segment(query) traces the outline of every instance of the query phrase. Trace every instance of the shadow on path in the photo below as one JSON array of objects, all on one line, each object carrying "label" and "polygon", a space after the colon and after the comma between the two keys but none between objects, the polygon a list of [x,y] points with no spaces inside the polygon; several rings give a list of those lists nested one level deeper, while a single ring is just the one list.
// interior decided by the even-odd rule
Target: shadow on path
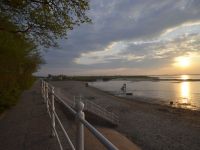
[{"label": "shadow on path", "polygon": [[30,90],[25,91],[21,97],[21,99],[17,105],[6,112],[6,113],[0,120],[0,149],[5,150],[54,150],[59,149],[59,146],[56,140],[56,138],[51,138],[50,135],[51,131],[50,120],[48,115],[46,112],[45,104],[44,104],[39,90],[40,90],[39,86],[39,81],[37,81]]}]

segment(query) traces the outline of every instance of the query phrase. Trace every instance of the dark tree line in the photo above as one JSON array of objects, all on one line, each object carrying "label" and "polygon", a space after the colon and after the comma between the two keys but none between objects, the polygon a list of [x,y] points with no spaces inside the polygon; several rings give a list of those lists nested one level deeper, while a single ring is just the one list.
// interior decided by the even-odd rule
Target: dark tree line
[{"label": "dark tree line", "polygon": [[35,79],[32,74],[37,71],[40,65],[43,61],[40,55],[39,47],[44,47],[57,46],[57,39],[67,37],[68,31],[73,29],[73,27],[82,23],[87,23],[92,21],[87,17],[86,12],[89,8],[89,4],[87,0],[1,0],[0,3],[0,112],[9,107],[15,104],[22,91],[26,89],[31,86]]}]

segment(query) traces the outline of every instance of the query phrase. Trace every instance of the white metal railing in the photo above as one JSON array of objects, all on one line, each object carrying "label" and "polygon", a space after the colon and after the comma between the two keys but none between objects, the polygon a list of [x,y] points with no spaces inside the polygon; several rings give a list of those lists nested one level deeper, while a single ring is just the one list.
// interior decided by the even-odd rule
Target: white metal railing
[{"label": "white metal railing", "polygon": [[[54,92],[54,87],[47,82],[43,80],[41,80],[41,90],[42,96],[46,105],[47,111],[51,119],[51,125],[52,129],[51,131],[51,135],[56,137],[59,144],[61,150],[63,150],[63,146],[57,131],[56,128],[57,124],[55,123],[57,122],[65,136],[67,141],[69,144],[71,149],[74,150],[84,150],[84,125],[104,146],[109,150],[117,150],[119,149],[115,146],[106,138],[93,126],[86,120],[85,119],[85,115],[83,111],[84,107],[84,103],[80,101],[77,103],[76,104],[76,110],[75,110],[64,101],[60,96],[55,93]],[[76,144],[74,145],[70,138],[61,121],[58,115],[55,110],[55,100],[61,103],[62,103],[63,106],[70,111],[73,116],[75,116],[76,121],[75,122],[77,127],[76,140]]]},{"label": "white metal railing", "polygon": [[[82,101],[84,104],[84,110],[92,113],[106,120],[114,125],[118,125],[119,123],[119,119],[117,115],[115,113],[111,112],[104,108],[89,100],[87,99],[89,98],[79,95],[81,96],[74,96],[74,99],[72,100],[68,98],[65,96],[63,97],[64,99],[68,104],[69,105],[73,108],[75,108],[76,103],[80,101]],[[62,90],[55,89],[56,93],[61,94],[63,92],[61,92]]]},{"label": "white metal railing", "polygon": [[86,98],[82,96],[74,96],[74,102],[70,102],[73,103],[71,104],[75,106],[75,105],[78,101],[82,101],[84,104],[85,105],[84,108],[86,110],[103,118],[116,125],[118,125],[119,121],[118,117],[115,113],[111,112],[110,112],[106,109],[100,106],[95,103],[90,101]]}]

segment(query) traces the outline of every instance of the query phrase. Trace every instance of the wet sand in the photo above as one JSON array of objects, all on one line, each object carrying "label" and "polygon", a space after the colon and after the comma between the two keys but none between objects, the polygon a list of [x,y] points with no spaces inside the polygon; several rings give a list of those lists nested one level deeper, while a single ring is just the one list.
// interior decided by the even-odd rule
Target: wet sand
[{"label": "wet sand", "polygon": [[181,109],[173,108],[166,106],[161,105],[142,102],[137,99],[128,99],[120,98],[99,90],[92,87],[85,87],[84,82],[74,81],[59,81],[55,82],[51,82],[57,89],[57,91],[65,97],[66,96],[71,99],[73,99],[73,96],[77,96],[81,95],[86,97],[90,100],[107,109],[108,110],[118,114],[120,121],[119,126],[115,129],[126,136],[135,143],[139,145],[142,149],[149,150],[199,150],[200,144],[200,112]]}]

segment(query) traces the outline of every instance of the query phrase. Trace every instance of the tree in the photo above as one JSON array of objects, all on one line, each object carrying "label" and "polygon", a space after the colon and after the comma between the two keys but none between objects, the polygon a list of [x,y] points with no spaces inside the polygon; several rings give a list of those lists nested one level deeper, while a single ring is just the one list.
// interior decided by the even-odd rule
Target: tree
[{"label": "tree", "polygon": [[8,27],[0,25],[0,31],[5,31],[16,34],[24,34],[26,39],[27,38],[32,41],[37,45],[42,45],[46,47],[52,46],[56,46],[56,39],[60,38],[67,37],[67,31],[72,30],[75,25],[79,25],[86,22],[91,22],[91,20],[87,17],[86,12],[89,8],[89,2],[86,0],[0,0],[0,13],[1,15],[0,22],[10,21],[12,23],[17,26],[17,30],[13,30]]},{"label": "tree", "polygon": [[0,3],[0,113],[5,109],[15,104],[22,91],[30,87],[34,80],[32,73],[34,73],[42,62],[38,48],[39,46],[43,46],[47,47],[52,46],[56,46],[56,40],[59,38],[67,37],[68,31],[73,29],[74,26],[79,25],[86,22],[91,22],[91,20],[87,17],[86,12],[89,8],[89,4],[87,0],[1,0]]},{"label": "tree", "polygon": [[[0,34],[0,113],[7,108],[8,108],[16,103],[22,91],[26,89],[31,86],[34,80],[32,73],[36,71],[41,63],[42,63],[42,60],[35,44],[31,41],[25,38],[23,34],[15,34],[5,31],[1,31]],[[10,22],[8,21],[3,21],[5,22],[1,22],[1,25],[8,28],[12,30],[12,31],[17,30],[17,27]]]},{"label": "tree", "polygon": [[31,74],[36,71],[41,63],[42,61],[40,56],[35,46],[32,42],[28,41],[21,35],[17,35],[7,32],[0,32],[0,112],[7,108],[8,108],[16,103],[22,91],[28,88],[33,84],[34,78]]}]

